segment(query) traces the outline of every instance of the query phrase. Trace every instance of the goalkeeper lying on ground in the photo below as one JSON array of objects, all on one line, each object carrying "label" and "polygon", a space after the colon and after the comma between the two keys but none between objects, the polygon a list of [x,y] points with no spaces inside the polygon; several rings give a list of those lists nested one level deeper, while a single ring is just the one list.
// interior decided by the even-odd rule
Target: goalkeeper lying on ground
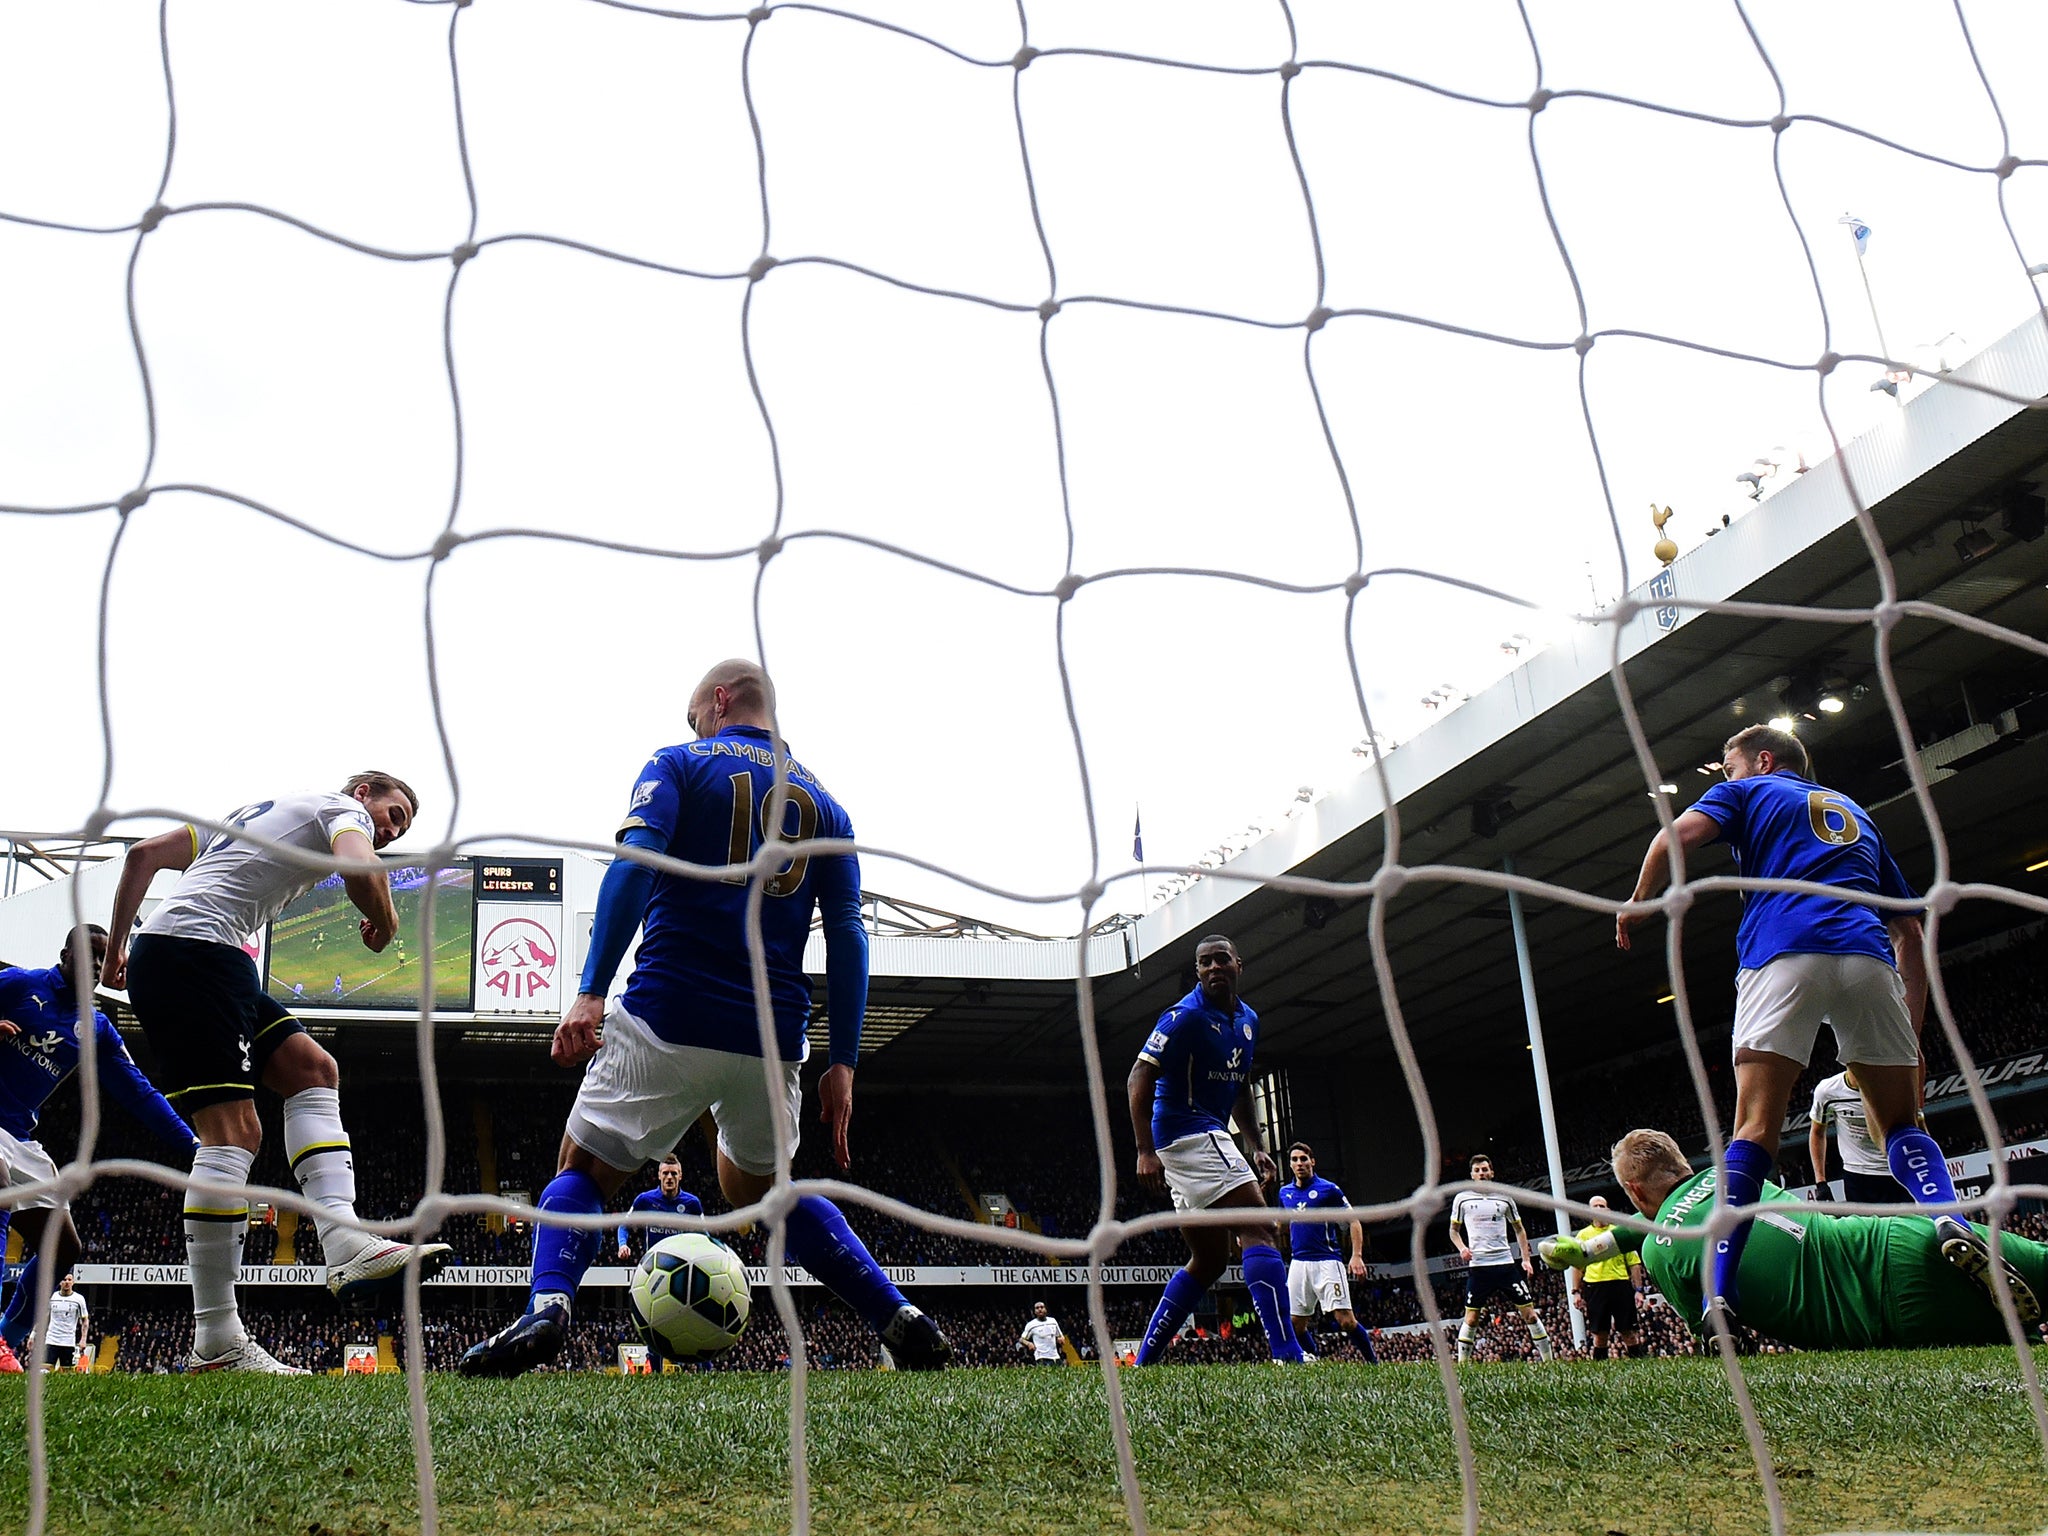
[{"label": "goalkeeper lying on ground", "polygon": [[[1931,1221],[1917,1216],[1861,1217],[1763,1210],[1755,1219],[1753,1234],[1740,1260],[1740,1322],[1771,1338],[1808,1350],[2007,1343],[2010,1338],[1983,1279],[1974,1279],[1943,1257]],[[1612,1154],[1616,1177],[1638,1210],[1667,1228],[1697,1228],[1706,1222],[1714,1203],[1715,1169],[1695,1173],[1673,1138],[1657,1130],[1635,1130],[1617,1143]],[[1704,1237],[1637,1233],[1618,1228],[1586,1242],[1563,1236],[1542,1239],[1538,1251],[1554,1269],[1575,1268],[1638,1247],[1643,1267],[1667,1300],[1698,1332],[1705,1247]],[[2040,1313],[2034,1298],[2048,1293],[2048,1247],[2006,1233],[2000,1242],[2023,1322],[2033,1323]],[[1763,1205],[1792,1200],[1776,1185],[1764,1184]]]}]

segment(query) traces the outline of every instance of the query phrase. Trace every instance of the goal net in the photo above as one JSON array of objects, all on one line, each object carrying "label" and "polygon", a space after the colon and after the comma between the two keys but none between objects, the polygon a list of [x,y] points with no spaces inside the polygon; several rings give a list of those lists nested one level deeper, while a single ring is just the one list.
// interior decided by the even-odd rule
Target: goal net
[{"label": "goal net", "polygon": [[[1597,656],[1653,815],[1615,830],[1630,841],[1672,824],[1676,775],[1626,664],[1710,611],[1836,634],[1892,723],[1901,782],[1932,834],[1926,953],[1959,901],[2048,910],[2022,883],[1957,877],[1893,654],[1904,626],[1946,626],[2036,662],[2048,641],[1933,584],[1905,584],[1872,508],[1942,454],[2035,411],[2048,386],[2036,277],[2048,258],[2048,142],[2029,65],[2048,38],[2030,8],[1741,4],[1648,15],[1628,5],[780,4],[718,14],[607,0],[487,0],[295,8],[161,3],[104,13],[25,3],[2,19],[0,226],[14,377],[0,429],[0,527],[17,580],[10,701],[57,722],[6,823],[10,836],[101,836],[174,816],[218,832],[223,776],[309,782],[337,752],[440,765],[412,858],[435,871],[482,844],[608,852],[592,829],[636,753],[679,734],[682,694],[705,661],[741,648],[771,668],[797,748],[828,763],[930,742],[919,773],[841,772],[869,873],[929,902],[1085,937],[1113,914],[1220,912],[1253,886],[1370,912],[1357,946],[1421,1133],[1413,1192],[1357,1214],[1406,1225],[1461,1472],[1464,1529],[1479,1528],[1479,1467],[1422,1240],[1458,1189],[1386,922],[1398,895],[1448,883],[1562,905],[1611,924],[1624,892],[1431,859],[1401,758],[1544,651]],[[1228,1221],[1221,1211],[1117,1220],[1116,1102],[1082,941],[1073,947],[1076,1009],[1102,1182],[1095,1229],[1061,1238],[947,1218],[844,1182],[790,1184],[712,1228],[766,1222],[773,1304],[789,1337],[792,1526],[809,1529],[804,1322],[781,1273],[785,1217],[805,1189],[945,1234],[1099,1267],[1134,1233]],[[1864,599],[1760,602],[1678,579],[1709,538],[1765,548],[1779,496],[1826,482],[1861,538]],[[1380,802],[1383,852],[1369,879],[1329,880],[1243,852],[1301,824],[1340,774]],[[1666,987],[1713,1155],[1725,1140],[1684,963],[1687,907],[1757,880],[1681,877],[1666,896]],[[423,1238],[454,1213],[538,1216],[531,1204],[451,1187],[428,992],[419,1019],[427,1190],[404,1231]],[[1969,1209],[1997,1233],[2039,1186],[2020,1186],[1936,969],[1928,1023],[1954,1056],[1993,1162]],[[1086,1292],[1128,1520],[1146,1530],[1145,1485],[1099,1271]],[[437,1471],[416,1278],[402,1308],[422,1521],[435,1529]],[[86,1051],[81,1145],[57,1182],[72,1197],[112,1172],[184,1186],[184,1170],[95,1158],[99,1063]],[[1787,1516],[1734,1339],[1714,1335],[1774,1532]],[[2017,458],[1956,515],[1978,558],[2028,535],[1990,502],[2039,466]],[[46,1394],[30,1377],[30,1529],[51,1518]],[[2048,1403],[2004,1290],[2027,1406],[2048,1455]],[[765,887],[790,849],[741,867],[668,873]],[[1515,1193],[1530,1210],[1591,1219],[1561,1184]],[[437,899],[426,883],[419,941],[433,953]],[[247,1193],[310,1215],[295,1188]]]}]

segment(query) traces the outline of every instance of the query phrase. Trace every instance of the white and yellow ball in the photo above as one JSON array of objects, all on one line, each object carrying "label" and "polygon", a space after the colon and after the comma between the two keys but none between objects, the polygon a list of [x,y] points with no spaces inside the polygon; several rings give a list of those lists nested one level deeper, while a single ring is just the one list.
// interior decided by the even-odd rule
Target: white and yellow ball
[{"label": "white and yellow ball", "polygon": [[651,1246],[634,1271],[629,1294],[629,1306],[638,1336],[657,1357],[691,1361],[717,1354],[732,1346],[744,1332],[751,1312],[751,1290],[743,1262],[727,1245],[704,1233],[686,1233],[669,1237]]}]

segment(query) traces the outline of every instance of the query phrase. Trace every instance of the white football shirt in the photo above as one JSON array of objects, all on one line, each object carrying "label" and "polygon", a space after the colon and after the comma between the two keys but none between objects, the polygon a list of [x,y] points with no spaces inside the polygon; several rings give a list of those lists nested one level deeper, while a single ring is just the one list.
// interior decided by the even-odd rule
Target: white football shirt
[{"label": "white football shirt", "polygon": [[82,1325],[90,1313],[85,1298],[74,1292],[70,1297],[58,1292],[51,1295],[46,1340],[50,1348],[73,1348],[80,1342]]},{"label": "white football shirt", "polygon": [[1510,1242],[1511,1229],[1522,1224],[1514,1202],[1506,1196],[1464,1191],[1454,1198],[1450,1219],[1462,1227],[1466,1243],[1472,1251],[1472,1264],[1481,1266],[1512,1263],[1515,1257]]},{"label": "white football shirt", "polygon": [[[144,926],[145,933],[210,941],[236,948],[270,922],[283,908],[323,878],[320,871],[290,863],[254,843],[219,834],[208,837],[188,825],[197,854],[174,888]],[[343,831],[357,831],[374,844],[374,827],[362,803],[340,793],[315,793],[262,802],[239,809],[224,820],[282,845],[326,855]]]},{"label": "white football shirt", "polygon": [[1835,1126],[1842,1165],[1849,1171],[1886,1177],[1891,1177],[1887,1156],[1873,1137],[1860,1091],[1848,1086],[1845,1073],[1838,1073],[1817,1083],[1811,1107],[1811,1119],[1824,1130],[1831,1123]]},{"label": "white football shirt", "polygon": [[1043,1319],[1034,1318],[1025,1325],[1020,1341],[1032,1344],[1034,1360],[1056,1360],[1060,1358],[1058,1343],[1062,1330],[1056,1320],[1050,1316]]}]

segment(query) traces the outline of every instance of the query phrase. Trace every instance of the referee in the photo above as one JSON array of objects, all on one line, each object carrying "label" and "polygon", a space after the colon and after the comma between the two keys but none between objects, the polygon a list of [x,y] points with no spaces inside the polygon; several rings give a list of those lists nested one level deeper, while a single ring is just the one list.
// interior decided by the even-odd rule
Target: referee
[{"label": "referee", "polygon": [[[1644,1287],[1643,1270],[1635,1252],[1618,1252],[1611,1258],[1586,1267],[1581,1284],[1573,1297],[1573,1305],[1585,1309],[1593,1343],[1593,1357],[1596,1361],[1610,1358],[1610,1337],[1617,1329],[1629,1357],[1645,1356],[1638,1315],[1638,1298]],[[1577,1238],[1582,1243],[1613,1230],[1612,1225],[1595,1223],[1578,1231]],[[1595,1194],[1588,1204],[1603,1211],[1610,1208],[1606,1197]]]}]

